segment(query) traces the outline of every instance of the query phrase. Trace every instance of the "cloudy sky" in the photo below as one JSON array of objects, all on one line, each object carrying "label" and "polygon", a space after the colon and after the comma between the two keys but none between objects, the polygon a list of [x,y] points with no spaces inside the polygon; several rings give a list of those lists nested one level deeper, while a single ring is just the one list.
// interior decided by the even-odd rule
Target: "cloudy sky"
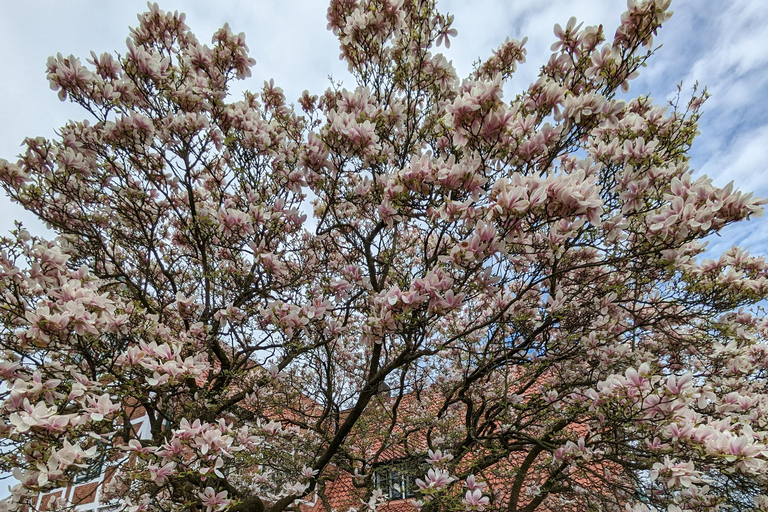
[{"label": "cloudy sky", "polygon": [[[727,1],[673,0],[674,15],[655,41],[663,45],[631,88],[630,94],[649,94],[662,103],[670,98],[680,80],[687,92],[697,80],[708,87],[713,97],[705,104],[700,136],[692,151],[692,165],[696,172],[708,174],[721,186],[733,179],[738,187],[768,198],[768,176],[764,154],[768,146],[768,51],[761,35],[768,21],[764,0],[731,0]],[[136,24],[136,13],[146,9],[146,3],[139,0],[106,1],[92,0],[69,0],[65,2],[26,0],[22,2],[3,2],[0,22],[0,157],[12,159],[25,136],[54,136],[54,130],[70,118],[82,119],[86,114],[74,105],[60,102],[45,78],[46,57],[59,53],[87,58],[91,50],[124,52],[128,27]],[[161,9],[187,12],[187,23],[202,41],[209,41],[212,33],[227,21],[235,32],[244,32],[253,57],[257,60],[253,78],[241,83],[243,88],[256,89],[272,77],[292,101],[305,89],[317,94],[327,87],[329,74],[349,87],[353,85],[344,65],[338,59],[338,43],[326,27],[326,3],[321,0],[221,0],[216,2],[185,0],[162,0]],[[603,24],[611,35],[626,4],[620,0],[453,0],[438,0],[440,9],[454,14],[459,34],[446,54],[463,77],[470,71],[472,62],[487,55],[507,36],[518,39],[528,36],[528,60],[510,86],[510,94],[521,90],[537,76],[539,66],[547,61],[555,23],[564,24],[572,14],[587,24]],[[747,244],[754,252],[768,254],[768,217],[727,229],[712,241],[710,248],[714,254],[734,243]],[[0,232],[7,232],[17,218],[32,228],[41,229],[35,219],[2,196],[0,200]]]}]

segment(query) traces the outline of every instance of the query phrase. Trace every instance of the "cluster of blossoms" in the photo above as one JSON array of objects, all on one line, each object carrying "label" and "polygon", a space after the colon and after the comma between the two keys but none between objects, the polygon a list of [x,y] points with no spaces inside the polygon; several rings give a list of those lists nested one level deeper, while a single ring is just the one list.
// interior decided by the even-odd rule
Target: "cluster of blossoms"
[{"label": "cluster of blossoms", "polygon": [[[299,98],[300,115],[272,81],[234,101],[229,95],[232,80],[248,77],[254,64],[243,37],[224,26],[204,45],[187,28],[184,16],[152,5],[132,30],[124,56],[51,57],[47,77],[59,96],[83,106],[91,118],[61,127],[55,140],[27,139],[17,162],[0,160],[0,182],[7,193],[57,232],[53,241],[33,237],[21,227],[0,240],[0,439],[0,471],[13,471],[18,483],[0,511],[67,505],[61,497],[45,502],[39,496],[70,484],[95,460],[111,466],[99,495],[137,511],[279,512],[296,507],[380,510],[393,499],[371,476],[388,461],[416,461],[413,506],[427,512],[461,509],[655,511],[758,509],[768,504],[768,323],[758,304],[768,297],[768,264],[738,247],[704,260],[704,238],[731,224],[761,214],[765,201],[694,175],[686,160],[706,93],[695,92],[686,106],[661,107],[648,97],[618,100],[650,56],[653,37],[671,14],[668,0],[631,0],[614,37],[572,19],[555,27],[553,54],[534,83],[511,102],[503,99],[505,84],[526,58],[525,40],[506,40],[463,81],[437,48],[456,36],[451,16],[438,13],[434,0],[331,0],[327,18],[357,84]],[[337,501],[347,474],[353,498]]]}]

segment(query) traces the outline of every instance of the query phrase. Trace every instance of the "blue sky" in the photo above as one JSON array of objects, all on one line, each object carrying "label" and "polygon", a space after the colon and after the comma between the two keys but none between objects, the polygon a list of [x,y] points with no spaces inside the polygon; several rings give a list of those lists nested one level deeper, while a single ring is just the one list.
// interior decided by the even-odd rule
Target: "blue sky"
[{"label": "blue sky", "polygon": [[[683,81],[686,92],[697,80],[713,94],[704,107],[700,136],[691,152],[693,168],[712,177],[719,186],[733,180],[739,188],[768,198],[768,175],[763,154],[768,146],[768,50],[761,35],[768,21],[764,0],[672,0],[675,13],[655,41],[663,45],[631,87],[630,94],[649,94],[662,104],[674,93],[677,82]],[[146,9],[144,0],[109,2],[93,0],[70,0],[63,2],[30,0],[4,3],[0,10],[0,92],[0,157],[13,159],[24,136],[49,136],[69,118],[83,118],[85,113],[74,105],[60,102],[45,78],[46,57],[59,52],[85,59],[91,51],[124,52],[129,26],[137,24],[135,14]],[[252,78],[240,83],[241,88],[258,89],[264,80],[273,79],[293,101],[306,89],[316,94],[327,88],[329,75],[349,86],[353,85],[344,64],[338,60],[338,43],[326,27],[326,3],[320,0],[222,0],[218,1],[167,0],[160,3],[161,9],[187,12],[187,22],[201,41],[208,41],[215,30],[227,21],[235,32],[243,32],[257,64]],[[449,50],[443,50],[462,76],[468,75],[473,61],[485,57],[507,36],[518,39],[528,36],[528,58],[507,90],[515,94],[536,78],[539,67],[548,58],[554,23],[564,24],[572,14],[587,24],[602,24],[611,35],[626,4],[620,0],[438,0],[439,9],[455,14],[454,26],[460,31]],[[753,253],[768,254],[768,216],[725,230],[711,241],[710,250],[715,255],[736,242],[749,246]],[[42,228],[35,219],[2,196],[0,200],[0,232],[6,233],[19,218],[35,231]]]}]

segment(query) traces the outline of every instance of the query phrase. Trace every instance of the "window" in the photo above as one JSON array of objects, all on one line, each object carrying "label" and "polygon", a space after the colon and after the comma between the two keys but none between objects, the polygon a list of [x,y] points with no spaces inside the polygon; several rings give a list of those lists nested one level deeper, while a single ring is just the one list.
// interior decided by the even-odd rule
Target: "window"
[{"label": "window", "polygon": [[385,462],[373,469],[373,483],[375,488],[379,488],[385,495],[391,499],[403,499],[413,497],[417,489],[415,482],[416,478],[423,478],[424,470],[423,465],[412,459]]},{"label": "window", "polygon": [[106,453],[100,445],[96,457],[87,461],[89,462],[87,467],[82,469],[76,473],[73,480],[73,484],[81,484],[98,478],[103,472],[106,460]]}]

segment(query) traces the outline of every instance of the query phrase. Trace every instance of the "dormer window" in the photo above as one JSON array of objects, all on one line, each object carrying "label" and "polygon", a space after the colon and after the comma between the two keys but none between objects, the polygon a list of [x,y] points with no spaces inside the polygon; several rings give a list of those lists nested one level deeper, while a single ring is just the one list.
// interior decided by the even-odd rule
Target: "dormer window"
[{"label": "dormer window", "polygon": [[379,464],[373,471],[373,481],[374,487],[379,489],[389,498],[394,500],[414,497],[417,489],[415,481],[421,475],[423,479],[424,469],[418,461],[411,459],[402,459]]}]

